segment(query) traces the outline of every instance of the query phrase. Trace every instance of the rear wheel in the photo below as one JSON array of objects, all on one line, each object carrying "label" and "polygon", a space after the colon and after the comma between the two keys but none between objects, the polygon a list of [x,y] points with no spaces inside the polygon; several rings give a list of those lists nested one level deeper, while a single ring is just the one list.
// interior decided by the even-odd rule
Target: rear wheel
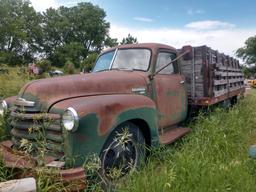
[{"label": "rear wheel", "polygon": [[145,158],[145,139],[143,135],[138,126],[130,122],[126,122],[117,127],[110,135],[105,144],[100,156],[101,162],[101,169],[102,175],[108,184],[115,180],[120,178],[126,175],[135,169],[140,167]]},{"label": "rear wheel", "polygon": [[237,100],[237,96],[235,96],[231,98],[231,104],[232,106],[236,104],[237,104],[238,98]]},{"label": "rear wheel", "polygon": [[225,109],[229,109],[231,106],[231,99],[229,98],[221,102],[221,107]]}]

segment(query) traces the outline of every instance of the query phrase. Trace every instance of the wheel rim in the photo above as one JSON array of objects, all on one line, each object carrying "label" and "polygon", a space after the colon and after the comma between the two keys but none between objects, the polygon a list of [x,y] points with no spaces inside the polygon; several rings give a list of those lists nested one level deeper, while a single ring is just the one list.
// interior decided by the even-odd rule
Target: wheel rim
[{"label": "wheel rim", "polygon": [[104,174],[105,177],[109,180],[113,180],[122,177],[128,173],[134,170],[137,164],[138,160],[138,150],[134,142],[131,140],[125,143],[118,143],[115,139],[104,152],[104,155],[102,161],[102,167]]}]

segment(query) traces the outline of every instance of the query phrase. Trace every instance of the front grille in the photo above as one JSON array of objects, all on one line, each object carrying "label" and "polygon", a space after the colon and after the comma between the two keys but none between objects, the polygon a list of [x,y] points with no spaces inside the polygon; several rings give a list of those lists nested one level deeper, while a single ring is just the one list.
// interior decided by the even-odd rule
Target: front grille
[{"label": "front grille", "polygon": [[61,117],[59,114],[45,113],[41,113],[39,112],[35,113],[31,113],[32,110],[21,109],[20,107],[16,107],[10,114],[11,120],[11,125],[12,129],[11,130],[12,140],[14,144],[14,148],[20,150],[24,150],[32,155],[36,156],[40,153],[45,153],[48,155],[54,156],[60,158],[64,156],[64,142],[62,130],[61,125]]}]

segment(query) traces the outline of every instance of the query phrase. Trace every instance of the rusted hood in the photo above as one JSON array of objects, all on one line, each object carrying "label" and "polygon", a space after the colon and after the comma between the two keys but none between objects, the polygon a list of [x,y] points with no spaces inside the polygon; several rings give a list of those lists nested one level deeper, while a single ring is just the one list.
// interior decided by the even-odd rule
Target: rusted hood
[{"label": "rusted hood", "polygon": [[146,73],[141,72],[123,71],[106,71],[96,73],[73,75],[53,78],[49,78],[30,82],[21,89],[19,96],[24,99],[36,102],[36,107],[39,108],[39,107],[43,110],[47,110],[51,105],[61,100],[77,97],[94,95],[119,94],[127,94],[132,93],[132,90],[138,88],[146,88]]}]

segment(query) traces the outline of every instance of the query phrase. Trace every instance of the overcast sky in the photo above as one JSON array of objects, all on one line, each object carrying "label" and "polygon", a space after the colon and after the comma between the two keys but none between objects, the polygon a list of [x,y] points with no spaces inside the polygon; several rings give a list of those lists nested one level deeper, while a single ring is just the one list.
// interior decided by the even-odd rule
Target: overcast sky
[{"label": "overcast sky", "polygon": [[[156,0],[152,1],[148,0],[91,0],[90,2],[99,6],[105,10],[107,15],[106,19],[111,25],[110,34],[112,38],[117,38],[120,40],[129,33],[137,38],[139,42],[155,42],[168,44],[178,48],[188,44],[196,46],[205,44],[224,53],[234,55],[235,50],[243,46],[246,39],[251,36],[256,35],[256,1],[250,0],[217,0],[213,1],[199,0],[181,0],[177,1],[167,0]],[[68,0],[31,0],[32,4],[37,11],[43,11],[50,7],[58,8],[60,5],[69,6],[73,6],[82,1]]]}]

